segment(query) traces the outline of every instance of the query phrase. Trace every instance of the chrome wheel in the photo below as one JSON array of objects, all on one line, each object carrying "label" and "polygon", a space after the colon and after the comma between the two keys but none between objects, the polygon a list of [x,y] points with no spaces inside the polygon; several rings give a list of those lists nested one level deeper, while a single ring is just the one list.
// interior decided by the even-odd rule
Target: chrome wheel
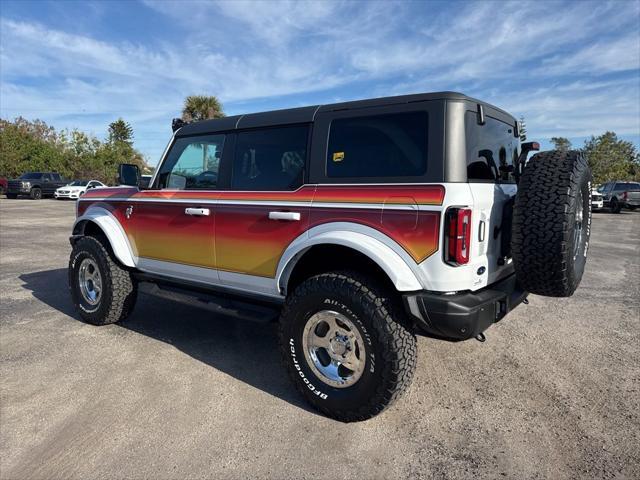
[{"label": "chrome wheel", "polygon": [[583,233],[584,204],[581,190],[579,193],[577,206],[574,221],[574,260],[578,255]]},{"label": "chrome wheel", "polygon": [[102,289],[102,280],[100,272],[94,260],[90,258],[85,258],[80,264],[78,277],[80,290],[83,299],[89,304],[93,306],[97,305],[100,301]]},{"label": "chrome wheel", "polygon": [[366,360],[365,344],[359,331],[350,319],[339,312],[324,310],[313,315],[308,319],[303,332],[302,342],[307,363],[317,376],[325,383],[333,387],[344,388],[354,385],[360,378],[364,371]]}]

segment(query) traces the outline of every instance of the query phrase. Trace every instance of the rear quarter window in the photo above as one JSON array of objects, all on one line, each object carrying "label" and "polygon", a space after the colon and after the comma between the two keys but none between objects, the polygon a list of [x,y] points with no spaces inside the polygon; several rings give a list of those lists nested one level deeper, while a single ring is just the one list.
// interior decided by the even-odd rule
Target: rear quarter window
[{"label": "rear quarter window", "polygon": [[333,120],[330,126],[326,164],[326,175],[331,178],[378,177],[411,177],[424,175],[427,169],[427,147],[428,113],[423,111],[418,111],[337,119]]},{"label": "rear quarter window", "polygon": [[467,164],[467,176],[469,181],[483,181],[509,183],[515,183],[513,175],[514,164],[520,154],[520,146],[519,139],[514,136],[514,126],[488,116],[485,117],[485,125],[480,125],[477,121],[477,113],[469,110],[465,115],[466,154]]}]

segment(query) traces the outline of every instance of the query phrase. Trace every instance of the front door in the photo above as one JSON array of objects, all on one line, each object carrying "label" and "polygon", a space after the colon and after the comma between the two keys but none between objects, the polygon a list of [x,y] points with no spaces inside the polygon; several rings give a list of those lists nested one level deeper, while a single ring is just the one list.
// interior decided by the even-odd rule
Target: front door
[{"label": "front door", "polygon": [[138,258],[138,269],[179,278],[194,279],[209,283],[217,281],[214,232],[215,226],[215,205],[218,195],[218,171],[226,135],[208,135],[177,138],[158,173],[155,188],[138,192],[127,207],[128,221],[131,225]]}]

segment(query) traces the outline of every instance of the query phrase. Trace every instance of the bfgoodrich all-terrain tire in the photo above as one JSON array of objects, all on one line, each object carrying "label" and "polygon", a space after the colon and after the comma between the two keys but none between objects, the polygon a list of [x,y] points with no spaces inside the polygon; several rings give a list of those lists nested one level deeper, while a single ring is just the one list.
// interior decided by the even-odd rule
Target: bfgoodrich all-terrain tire
[{"label": "bfgoodrich all-terrain tire", "polygon": [[410,384],[415,367],[416,357],[416,342],[413,333],[405,326],[402,314],[390,292],[373,279],[354,272],[347,271],[317,275],[300,284],[288,298],[280,319],[280,341],[284,363],[296,387],[310,404],[326,415],[345,422],[370,419],[393,403]]},{"label": "bfgoodrich all-terrain tire", "polygon": [[536,154],[527,163],[519,182],[515,201],[512,231],[512,253],[517,279],[524,289],[535,294],[556,297],[567,297],[572,295],[580,283],[585,268],[591,225],[591,173],[585,158],[579,151],[549,151]]},{"label": "bfgoodrich all-terrain tire", "polygon": [[126,318],[132,310],[135,304],[137,296],[137,286],[128,271],[122,267],[113,259],[112,255],[99,240],[93,237],[83,237],[76,241],[71,254],[68,272],[69,286],[73,301],[81,316],[85,321],[97,325],[105,325],[115,323]]}]

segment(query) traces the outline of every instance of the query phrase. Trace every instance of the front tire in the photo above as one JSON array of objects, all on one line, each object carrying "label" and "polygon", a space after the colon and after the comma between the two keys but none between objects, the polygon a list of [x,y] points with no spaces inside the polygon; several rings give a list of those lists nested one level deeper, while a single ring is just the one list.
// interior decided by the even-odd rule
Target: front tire
[{"label": "front tire", "polygon": [[131,276],[130,272],[119,265],[101,242],[93,237],[82,237],[74,244],[70,259],[68,273],[69,287],[74,304],[81,316],[86,322],[96,325],[105,325],[115,323],[125,319],[133,309],[137,298],[137,286]]},{"label": "front tire", "polygon": [[34,200],[38,200],[42,199],[42,191],[40,188],[36,187],[35,187],[31,189],[30,194],[30,198]]},{"label": "front tire", "polygon": [[416,364],[416,338],[405,324],[402,312],[390,292],[373,279],[354,272],[336,272],[314,276],[301,283],[288,298],[280,318],[280,344],[284,363],[297,389],[311,405],[329,417],[346,422],[364,420],[377,415],[389,406],[409,387]]},{"label": "front tire", "polygon": [[618,214],[621,212],[622,206],[618,201],[617,198],[614,197],[611,201],[610,205],[610,209],[612,213]]}]

